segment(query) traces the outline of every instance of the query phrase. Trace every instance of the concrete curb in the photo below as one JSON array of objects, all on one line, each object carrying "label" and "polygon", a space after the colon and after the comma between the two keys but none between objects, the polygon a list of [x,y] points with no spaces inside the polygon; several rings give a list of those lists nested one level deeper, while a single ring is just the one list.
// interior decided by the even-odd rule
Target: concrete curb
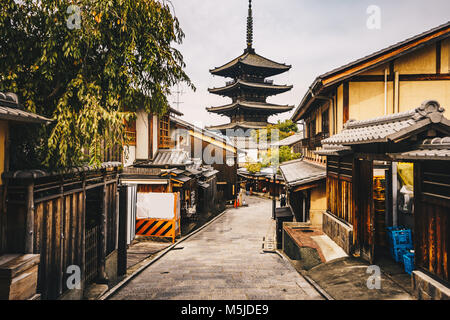
[{"label": "concrete curb", "polygon": [[146,263],[138,269],[133,273],[125,278],[99,298],[98,300],[105,300],[113,295],[121,288],[139,274],[154,263],[156,262],[173,249],[178,245],[201,231],[219,219],[227,213],[230,209],[226,209],[226,210],[198,229],[189,234],[182,238],[177,242],[162,251],[156,256],[151,260]]}]

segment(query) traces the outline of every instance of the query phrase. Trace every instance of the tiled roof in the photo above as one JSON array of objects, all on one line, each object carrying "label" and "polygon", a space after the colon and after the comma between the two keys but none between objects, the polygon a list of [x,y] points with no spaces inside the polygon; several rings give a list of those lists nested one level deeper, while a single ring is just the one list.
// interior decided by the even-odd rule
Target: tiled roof
[{"label": "tiled roof", "polygon": [[322,149],[321,150],[313,151],[315,154],[323,156],[340,156],[352,153],[352,151],[351,147],[340,145],[324,145]]},{"label": "tiled roof", "polygon": [[428,139],[424,140],[422,144],[418,148],[414,150],[402,153],[392,154],[388,155],[394,159],[401,160],[450,160],[450,137],[440,138]]},{"label": "tiled roof", "polygon": [[183,165],[190,164],[191,162],[188,152],[183,150],[174,150],[170,149],[172,150],[159,150],[154,160],[151,164],[154,165]]},{"label": "tiled roof", "polygon": [[[312,84],[309,89],[305,94],[299,105],[293,114],[291,118],[294,122],[298,121],[307,110],[312,100],[316,100],[315,96],[319,96],[322,90],[327,87],[333,85],[335,81],[325,84],[324,81],[328,78],[333,77],[342,73],[346,77],[338,77],[337,81],[341,81],[346,78],[356,75],[380,64],[380,58],[385,57],[385,55],[390,54],[381,62],[386,63],[397,58],[399,54],[404,54],[404,51],[400,50],[407,48],[408,52],[422,48],[423,48],[424,43],[420,41],[425,38],[425,43],[429,43],[440,38],[445,38],[450,36],[450,21],[444,24],[408,39],[400,42],[381,50],[330,71],[317,77]],[[344,72],[357,66],[367,66],[350,73],[346,73]]]},{"label": "tiled roof", "polygon": [[45,117],[29,112],[20,109],[21,107],[18,100],[17,95],[10,93],[4,93],[0,92],[0,119],[14,121],[30,123],[49,123],[52,121]]},{"label": "tiled roof", "polygon": [[282,140],[272,143],[271,146],[291,146],[299,142],[303,139],[303,133],[298,133],[300,134],[295,134],[288,137]]},{"label": "tiled roof", "polygon": [[222,125],[214,126],[207,127],[208,130],[217,130],[236,129],[240,129],[238,128],[247,129],[261,129],[266,127],[271,123],[263,122],[235,122],[231,123]]},{"label": "tiled roof", "polygon": [[405,134],[413,129],[417,129],[421,126],[425,126],[431,123],[437,123],[443,121],[448,124],[448,120],[443,117],[444,109],[440,107],[438,102],[434,101],[425,101],[420,107],[409,111],[390,115],[367,120],[359,121],[350,120],[345,126],[343,131],[326,139],[322,140],[322,145],[345,145],[362,144],[378,142],[385,142],[396,139],[404,133]]},{"label": "tiled roof", "polygon": [[285,64],[281,64],[268,59],[261,56],[255,53],[251,52],[247,52],[242,55],[236,58],[224,65],[220,67],[214,69],[209,71],[214,75],[227,76],[230,74],[230,69],[237,68],[241,65],[244,65],[258,68],[269,69],[273,69],[268,73],[271,75],[276,75],[284,72],[290,70],[291,66]]},{"label": "tiled roof", "polygon": [[98,166],[90,165],[68,168],[55,171],[33,170],[20,170],[12,172],[4,172],[2,175],[3,178],[30,179],[35,179],[54,176],[62,175],[66,175],[91,172],[103,169],[115,168],[119,169],[123,166],[121,162],[104,162]]},{"label": "tiled roof", "polygon": [[225,95],[230,92],[244,88],[249,88],[247,89],[255,90],[259,89],[268,91],[273,95],[281,93],[286,92],[292,89],[294,87],[291,85],[276,85],[268,83],[249,82],[239,79],[224,87],[208,89],[209,92],[214,94]]},{"label": "tiled roof", "polygon": [[243,109],[260,110],[264,110],[271,111],[272,114],[286,112],[291,110],[295,107],[287,105],[285,106],[266,103],[257,102],[241,101],[237,101],[237,102],[224,106],[207,108],[207,112],[221,113],[234,110],[239,108]]},{"label": "tiled roof", "polygon": [[280,165],[280,170],[288,186],[293,187],[324,179],[326,178],[326,168],[303,160],[296,160],[287,162]]},{"label": "tiled roof", "polygon": [[193,131],[201,133],[201,134],[214,139],[223,143],[231,146],[232,144],[229,137],[223,135],[209,130],[200,128],[186,121],[179,118],[171,117],[170,116],[170,121],[171,121],[180,125],[188,128]]}]

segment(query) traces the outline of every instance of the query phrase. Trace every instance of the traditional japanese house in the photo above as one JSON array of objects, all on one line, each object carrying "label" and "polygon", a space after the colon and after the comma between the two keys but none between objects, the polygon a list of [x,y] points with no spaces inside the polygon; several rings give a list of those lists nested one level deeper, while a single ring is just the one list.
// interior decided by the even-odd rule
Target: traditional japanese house
[{"label": "traditional japanese house", "polygon": [[[305,137],[302,141],[302,153],[304,160],[318,164],[325,165],[327,157],[314,152],[323,149],[321,141],[326,138],[342,131],[348,120],[352,119],[360,121],[407,111],[413,106],[420,105],[423,101],[433,97],[445,105],[450,105],[450,59],[450,22],[423,33],[318,76],[308,90],[291,118],[294,122],[304,124]],[[341,171],[340,178],[345,189],[350,188],[351,183],[349,173],[351,161],[344,158],[337,164],[336,159],[328,158],[332,162],[327,165],[333,168],[338,166]],[[311,189],[318,189],[312,195],[311,201],[321,204],[321,211],[325,212],[327,208],[326,201],[326,184],[323,182]],[[346,150],[334,151],[336,155],[343,155],[347,151]],[[398,211],[395,207],[386,207],[387,212]],[[345,213],[349,208],[341,208]],[[447,109],[446,116],[450,115]],[[347,216],[347,212],[342,215]]]},{"label": "traditional japanese house", "polygon": [[170,117],[173,124],[174,135],[173,139],[177,142],[177,146],[182,149],[189,151],[193,159],[201,162],[203,166],[212,166],[217,172],[217,178],[218,200],[232,201],[236,198],[238,191],[238,180],[237,176],[238,164],[238,155],[244,151],[236,147],[228,137],[218,134],[206,129],[202,129],[176,117]]},{"label": "traditional japanese house", "polygon": [[171,109],[167,115],[160,117],[153,115],[148,115],[144,112],[138,112],[133,134],[136,138],[136,158],[125,168],[120,180],[128,186],[128,215],[129,219],[128,244],[134,239],[135,233],[142,235],[148,235],[143,228],[135,225],[136,217],[139,213],[139,199],[150,193],[173,193],[179,195],[181,219],[197,219],[200,213],[216,212],[221,201],[234,199],[237,187],[237,177],[236,173],[237,165],[237,150],[223,137],[203,129],[198,128],[178,117],[183,114]]},{"label": "traditional japanese house", "polygon": [[322,221],[321,217],[322,213],[322,204],[316,200],[321,199],[325,196],[322,194],[314,194],[321,191],[321,189],[316,187],[325,182],[326,174],[326,170],[323,166],[319,165],[299,159],[280,164],[280,171],[284,178],[287,191],[288,204],[291,208],[297,222],[310,222],[315,225],[321,225]]},{"label": "traditional japanese house", "polygon": [[247,46],[243,54],[222,66],[209,71],[212,75],[224,77],[233,79],[226,83],[225,87],[208,89],[210,93],[230,98],[232,100],[230,104],[218,107],[207,108],[207,111],[231,118],[231,122],[223,125],[207,127],[210,130],[217,130],[229,136],[249,137],[251,129],[260,129],[266,127],[270,116],[286,112],[292,110],[293,106],[287,106],[276,105],[267,101],[268,97],[280,94],[291,90],[293,86],[285,85],[275,85],[272,80],[267,80],[266,78],[281,74],[290,70],[291,66],[284,64],[277,63],[257,54],[253,46],[253,28],[252,5],[250,0],[249,5],[247,31]]},{"label": "traditional japanese house", "polygon": [[[28,299],[35,295],[37,287],[37,271],[40,260],[39,254],[34,254],[31,248],[16,250],[12,248],[8,241],[12,233],[12,223],[8,221],[8,214],[6,202],[7,192],[7,180],[3,176],[4,173],[9,171],[11,157],[10,153],[11,129],[13,127],[21,128],[23,126],[49,124],[51,120],[42,116],[29,112],[25,111],[19,102],[17,95],[13,93],[4,93],[0,92],[0,299]],[[20,229],[26,229],[26,223],[31,219],[25,220],[25,216],[22,216],[21,225],[15,226]],[[15,279],[9,276],[12,273],[16,273]],[[8,275],[5,276],[5,271],[11,271]],[[25,239],[18,239],[23,242]],[[24,287],[23,283],[28,283]]]},{"label": "traditional japanese house", "polygon": [[250,172],[245,168],[240,168],[238,171],[238,175],[241,179],[241,186],[245,188],[249,193],[264,196],[271,196],[280,197],[281,194],[285,192],[285,181],[283,176],[277,172],[276,168],[272,167],[262,168],[260,172],[256,172],[254,173]]},{"label": "traditional japanese house", "polygon": [[[415,287],[418,296],[422,298],[448,299],[450,291],[449,286],[449,217],[450,172],[448,168],[449,148],[450,120],[444,117],[444,110],[437,101],[426,101],[418,108],[404,112],[362,121],[349,121],[344,127],[343,131],[322,141],[324,149],[316,153],[327,157],[327,209],[323,225],[324,231],[349,253],[359,255],[373,264],[388,251],[383,241],[385,228],[402,224],[400,215],[409,215],[409,226],[413,231],[416,270],[413,274]],[[378,169],[384,170],[384,180],[397,183],[386,183],[386,194],[396,195],[384,197],[387,207],[396,207],[398,211],[380,211],[377,205],[380,196],[376,177]],[[405,167],[403,162],[412,163],[413,177],[406,188],[399,188],[397,176],[401,174],[400,166]],[[395,190],[390,190],[390,186],[395,186]]]},{"label": "traditional japanese house", "polygon": [[[10,255],[21,255],[25,257],[38,256],[37,279],[33,279],[34,271],[29,270],[13,281],[11,285],[20,284],[21,293],[25,295],[32,286],[33,281],[37,280],[37,291],[41,299],[82,299],[86,288],[91,284],[99,281],[106,283],[117,278],[117,263],[118,219],[117,196],[118,176],[121,164],[117,162],[107,162],[98,167],[67,168],[58,172],[46,172],[42,170],[9,170],[9,149],[16,147],[8,145],[8,127],[50,123],[49,119],[23,110],[15,94],[0,94],[0,120],[2,130],[1,157],[5,161],[2,172],[2,205],[0,225],[0,254],[4,254],[0,260],[8,260],[9,266],[14,265],[14,260],[9,260]],[[67,278],[77,271],[80,282],[73,288],[67,285]],[[21,257],[19,265],[34,265]],[[14,298],[25,299],[31,297],[17,296]],[[16,168],[21,164],[15,163]]]}]

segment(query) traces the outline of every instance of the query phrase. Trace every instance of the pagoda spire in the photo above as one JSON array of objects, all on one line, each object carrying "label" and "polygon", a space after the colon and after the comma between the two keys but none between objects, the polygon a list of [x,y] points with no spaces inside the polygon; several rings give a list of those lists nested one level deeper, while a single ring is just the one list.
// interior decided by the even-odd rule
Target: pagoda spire
[{"label": "pagoda spire", "polygon": [[246,52],[253,51],[255,50],[252,48],[253,42],[253,26],[252,7],[252,0],[249,0],[249,5],[247,23],[247,47]]}]

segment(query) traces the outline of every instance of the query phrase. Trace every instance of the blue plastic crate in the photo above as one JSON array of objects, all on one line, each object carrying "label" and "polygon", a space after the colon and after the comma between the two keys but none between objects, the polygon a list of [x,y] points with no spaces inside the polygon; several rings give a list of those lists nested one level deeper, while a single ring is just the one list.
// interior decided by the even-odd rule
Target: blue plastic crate
[{"label": "blue plastic crate", "polygon": [[412,233],[410,229],[406,229],[402,230],[393,230],[392,233],[392,243],[393,247],[400,246],[412,245]]},{"label": "blue plastic crate", "polygon": [[403,257],[405,272],[411,275],[413,270],[414,270],[414,253],[408,252],[406,252],[403,256]]},{"label": "blue plastic crate", "polygon": [[393,231],[405,230],[404,229],[406,228],[399,226],[394,226],[392,227],[388,227],[386,228],[389,241],[389,243],[392,247],[393,243]]},{"label": "blue plastic crate", "polygon": [[395,261],[399,263],[403,263],[403,255],[413,249],[414,248],[410,245],[405,246],[391,247],[391,254]]}]

